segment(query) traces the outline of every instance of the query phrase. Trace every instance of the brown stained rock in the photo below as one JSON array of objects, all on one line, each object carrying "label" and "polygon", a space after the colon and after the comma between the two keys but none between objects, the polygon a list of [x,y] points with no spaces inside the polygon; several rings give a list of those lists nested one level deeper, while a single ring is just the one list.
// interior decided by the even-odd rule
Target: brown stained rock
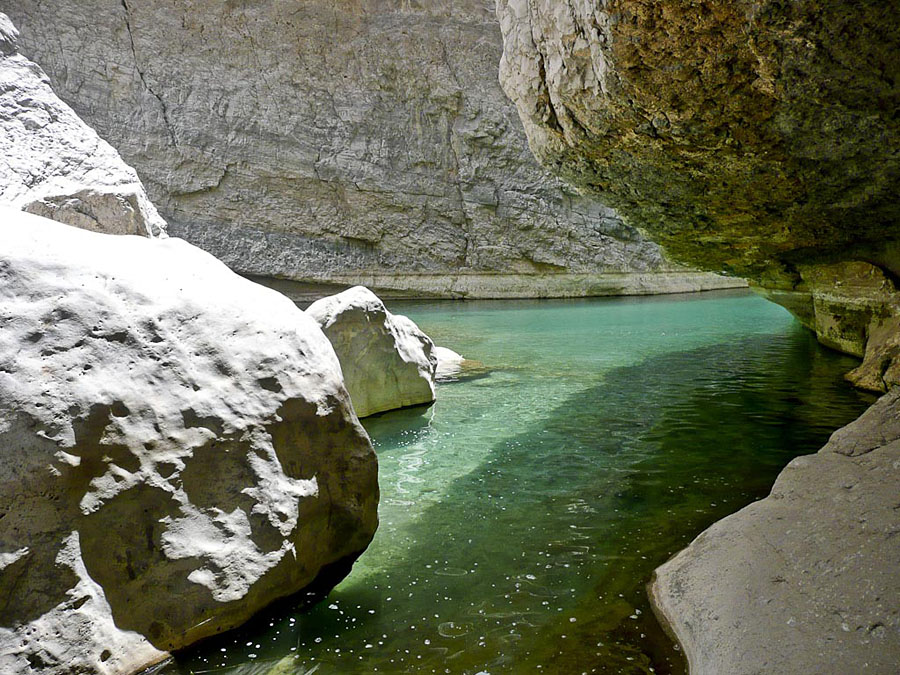
[{"label": "brown stained rock", "polygon": [[900,384],[900,318],[891,317],[884,319],[874,319],[868,328],[868,338],[863,364],[846,374],[847,379],[857,387],[870,391],[883,393]]},{"label": "brown stained rock", "polygon": [[[497,0],[497,9],[505,41],[500,80],[519,110],[532,150],[547,167],[617,208],[627,222],[637,225],[677,261],[704,269],[746,277],[816,330],[825,344],[862,357],[869,322],[896,312],[897,298],[869,297],[870,286],[856,296],[837,286],[857,285],[856,265],[876,269],[875,276],[892,279],[900,272],[900,107],[900,34],[895,3],[885,0],[857,3],[822,0],[792,2],[743,0],[564,2],[552,0]],[[847,265],[848,276],[834,275],[834,264]]]},{"label": "brown stained rock", "polygon": [[892,1],[848,3],[831,0],[804,0],[799,3],[703,0],[697,2],[618,0],[603,3],[544,0],[497,0],[505,44],[500,80],[516,104],[535,154],[546,164],[573,182],[610,201],[679,260],[759,280],[799,282],[796,265],[863,259],[895,273],[899,270],[900,205],[895,198],[900,189],[900,122],[895,114],[900,102],[900,33]]}]

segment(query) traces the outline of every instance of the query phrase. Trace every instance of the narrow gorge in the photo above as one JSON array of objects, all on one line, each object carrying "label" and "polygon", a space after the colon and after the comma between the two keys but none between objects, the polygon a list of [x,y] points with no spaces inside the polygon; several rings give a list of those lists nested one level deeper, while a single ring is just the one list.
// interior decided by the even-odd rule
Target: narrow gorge
[{"label": "narrow gorge", "polygon": [[731,286],[736,282],[687,271],[665,261],[660,251],[601,202],[581,195],[540,168],[530,154],[516,114],[496,81],[502,42],[491,2],[478,0],[449,3],[357,0],[351,2],[251,3],[169,2],[55,0],[53,12],[36,0],[0,3],[21,31],[22,49],[48,73],[58,94],[136,168],[173,233],[214,254],[242,274],[277,280],[276,286],[296,297],[314,299],[327,291],[361,283],[386,296],[489,297],[555,297],[696,290]]},{"label": "narrow gorge", "polygon": [[[746,277],[768,297],[788,308],[824,345],[866,359],[848,378],[860,386],[880,393],[896,385],[900,307],[896,286],[900,229],[900,25],[891,2],[647,2],[632,0],[574,4],[543,0],[496,0],[505,42],[500,79],[519,111],[535,155],[567,179],[604,198],[681,262]],[[692,673],[794,672],[891,672],[900,662],[900,549],[895,540],[898,455],[896,397],[889,394],[856,423],[840,431],[815,457],[796,459],[780,477],[770,497],[707,530],[687,549],[657,571],[651,589],[660,614],[685,649]]]},{"label": "narrow gorge", "polygon": [[843,3],[832,0],[459,0],[260,0],[0,0],[0,634],[0,671],[14,675],[368,674],[372,673],[895,674],[900,663],[900,396],[900,84],[900,21],[888,0]]}]

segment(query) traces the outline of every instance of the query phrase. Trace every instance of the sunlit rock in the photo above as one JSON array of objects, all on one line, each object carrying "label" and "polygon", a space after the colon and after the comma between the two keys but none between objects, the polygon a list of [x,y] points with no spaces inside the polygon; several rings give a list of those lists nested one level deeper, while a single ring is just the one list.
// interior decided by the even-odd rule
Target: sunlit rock
[{"label": "sunlit rock", "polygon": [[446,347],[436,346],[434,351],[437,359],[437,364],[435,376],[437,380],[443,380],[452,378],[460,373],[465,360],[461,355]]},{"label": "sunlit rock", "polygon": [[38,66],[18,53],[18,32],[6,15],[0,13],[0,156],[0,201],[29,212],[82,228],[115,234],[163,235],[167,226],[147,196],[135,171],[123,161],[117,152],[55,95],[46,76]]},{"label": "sunlit rock", "polygon": [[358,286],[341,293],[318,300],[305,311],[319,323],[337,353],[354,408],[359,417],[364,417],[375,413],[435,401],[434,382],[438,359],[433,342],[407,317],[390,313],[376,295],[364,287]]},{"label": "sunlit rock", "polygon": [[366,547],[377,525],[377,468],[372,446],[352,411],[334,351],[317,325],[285,297],[236,276],[217,260],[180,240],[106,236],[5,208],[0,213],[0,369],[0,565],[0,670],[4,673],[131,672],[172,650],[238,625],[273,600],[306,587],[325,566],[344,565]]}]

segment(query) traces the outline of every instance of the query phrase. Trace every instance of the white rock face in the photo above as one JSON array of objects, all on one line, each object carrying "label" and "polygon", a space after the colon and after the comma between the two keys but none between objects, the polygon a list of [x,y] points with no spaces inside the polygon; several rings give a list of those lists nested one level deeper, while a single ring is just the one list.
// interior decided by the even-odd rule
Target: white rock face
[{"label": "white rock face", "polygon": [[176,648],[236,626],[271,601],[304,588],[326,565],[351,559],[367,546],[377,525],[377,464],[371,444],[353,413],[333,349],[317,325],[285,297],[236,276],[217,260],[180,240],[111,236],[84,231],[10,209],[0,209],[0,570],[0,673],[130,673]]},{"label": "white rock face", "polygon": [[166,224],[148,198],[136,173],[109,144],[104,141],[55,95],[45,74],[38,66],[17,52],[18,32],[6,15],[0,14],[0,160],[0,200],[22,210],[86,229],[116,234],[165,235]]},{"label": "white rock face", "polygon": [[434,351],[437,359],[436,376],[436,380],[451,379],[461,372],[463,363],[465,360],[460,354],[446,347],[436,346]]},{"label": "white rock face", "polygon": [[341,364],[346,385],[358,417],[365,417],[379,412],[435,401],[434,380],[438,361],[433,342],[407,317],[389,313],[379,298],[365,287],[357,286],[341,293],[318,300],[305,311],[317,321],[334,347]]}]

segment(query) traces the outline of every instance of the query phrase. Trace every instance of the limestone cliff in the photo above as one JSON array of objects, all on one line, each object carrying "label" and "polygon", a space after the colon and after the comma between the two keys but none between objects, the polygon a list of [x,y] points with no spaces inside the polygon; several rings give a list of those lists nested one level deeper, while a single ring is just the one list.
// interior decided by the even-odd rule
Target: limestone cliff
[{"label": "limestone cliff", "polygon": [[499,88],[496,71],[502,48],[492,1],[315,0],[301,3],[191,0],[138,2],[130,0],[58,0],[51,11],[37,0],[0,0],[21,31],[23,49],[48,72],[58,92],[135,166],[174,233],[206,249],[243,274],[305,282],[362,283],[375,289],[433,295],[573,295],[691,290],[727,285],[731,282],[676,271],[662,259],[659,250],[594,198],[584,197],[539,168],[527,148],[516,113]]},{"label": "limestone cliff", "polygon": [[[553,0],[497,0],[504,40],[501,77],[505,90],[516,103],[534,152],[547,166],[619,209],[626,221],[638,225],[680,262],[750,278],[814,329],[826,344],[861,356],[868,335],[898,311],[893,282],[900,270],[900,47],[896,3],[884,0],[851,3],[823,0],[791,2],[746,0],[561,2]],[[877,372],[862,380],[886,388]]]}]

